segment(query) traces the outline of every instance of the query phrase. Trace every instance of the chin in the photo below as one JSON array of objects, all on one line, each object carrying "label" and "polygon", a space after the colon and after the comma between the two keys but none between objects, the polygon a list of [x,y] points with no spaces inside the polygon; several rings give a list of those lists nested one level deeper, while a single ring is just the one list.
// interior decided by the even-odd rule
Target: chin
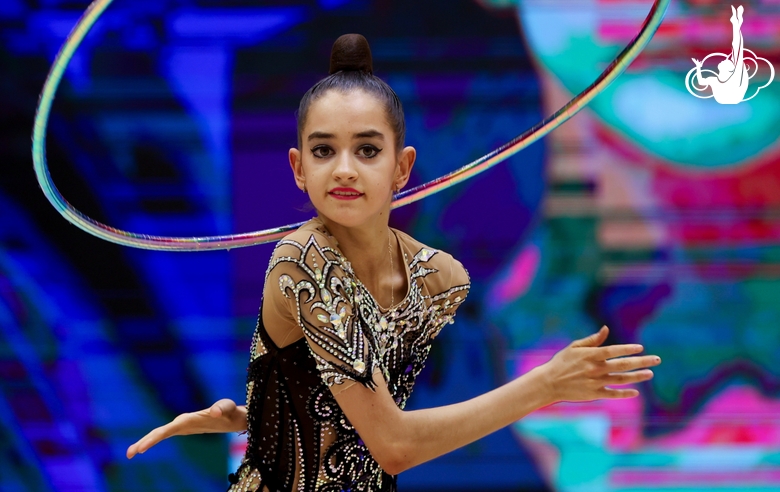
[{"label": "chin", "polygon": [[351,228],[362,226],[371,221],[374,216],[352,210],[326,210],[318,209],[319,215],[326,218],[331,221],[336,223],[343,227]]}]

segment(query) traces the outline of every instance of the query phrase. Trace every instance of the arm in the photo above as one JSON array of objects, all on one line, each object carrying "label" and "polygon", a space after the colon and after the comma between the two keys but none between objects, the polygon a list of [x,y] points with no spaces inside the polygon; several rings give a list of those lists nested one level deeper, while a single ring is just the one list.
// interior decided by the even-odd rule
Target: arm
[{"label": "arm", "polygon": [[694,58],[692,59],[696,66],[696,81],[698,85],[705,87],[709,85],[709,78],[703,78],[701,72],[702,62]]},{"label": "arm", "polygon": [[[330,249],[321,247],[316,241],[314,236],[302,231],[291,234],[287,239],[295,239],[301,242],[282,240],[276,248],[267,272],[275,271],[271,280],[272,288],[264,287],[264,301],[263,314],[268,309],[282,311],[298,321],[311,344],[324,378],[329,382],[342,381],[336,388],[344,389],[355,382],[365,382],[372,383],[370,375],[374,366],[366,345],[363,351],[354,350],[352,346],[345,343],[333,345],[338,330],[315,315],[324,316],[327,307],[336,314],[343,310],[344,318],[352,318],[352,306],[345,302],[343,290],[348,282],[340,263]],[[146,451],[163,440],[173,436],[212,433],[242,432],[247,430],[247,410],[245,406],[237,406],[232,400],[222,399],[207,409],[181,414],[169,423],[153,430],[127,449],[128,459]],[[363,370],[358,371],[353,367],[356,361],[367,363]],[[352,371],[345,375],[337,369],[344,364]],[[326,287],[331,288],[325,300],[322,294]],[[289,278],[290,285],[280,282],[285,277]],[[283,339],[296,334],[279,334]],[[312,302],[320,307],[312,309]],[[338,287],[332,280],[338,280]],[[284,291],[292,297],[285,297]],[[355,332],[350,328],[350,336]],[[307,245],[303,250],[301,244]]]},{"label": "arm", "polygon": [[649,370],[630,372],[625,371],[657,365],[661,360],[654,356],[614,358],[639,353],[642,346],[630,345],[599,347],[606,339],[609,330],[605,327],[596,334],[573,343],[560,352],[547,363],[496,389],[465,402],[436,408],[405,412],[396,407],[381,377],[374,377],[378,389],[374,392],[360,385],[355,385],[336,395],[336,400],[381,466],[389,473],[396,474],[473,442],[522,418],[535,410],[559,401],[586,401],[603,398],[628,398],[638,396],[636,389],[611,389],[604,386],[634,383],[650,379],[653,373]]}]

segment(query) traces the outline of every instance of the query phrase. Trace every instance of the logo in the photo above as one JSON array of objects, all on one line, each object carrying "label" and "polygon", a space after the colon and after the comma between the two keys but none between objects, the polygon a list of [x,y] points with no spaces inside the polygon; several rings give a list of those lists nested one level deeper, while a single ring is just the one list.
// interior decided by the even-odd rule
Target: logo
[{"label": "logo", "polygon": [[[774,80],[774,67],[767,59],[758,56],[752,51],[744,47],[744,42],[741,30],[744,9],[741,5],[736,9],[731,5],[732,15],[730,19],[733,28],[732,49],[731,54],[715,53],[709,54],[702,60],[692,59],[696,66],[688,72],[685,79],[686,89],[693,95],[698,98],[704,99],[712,97],[720,104],[737,104],[754,98],[760,90],[768,86]],[[763,85],[757,88],[749,97],[745,98],[750,80],[759,72],[759,61],[764,62],[769,68],[770,75],[768,81]],[[717,66],[718,72],[701,68],[709,58],[722,59]],[[711,91],[709,95],[702,96],[696,93],[707,93]]]}]

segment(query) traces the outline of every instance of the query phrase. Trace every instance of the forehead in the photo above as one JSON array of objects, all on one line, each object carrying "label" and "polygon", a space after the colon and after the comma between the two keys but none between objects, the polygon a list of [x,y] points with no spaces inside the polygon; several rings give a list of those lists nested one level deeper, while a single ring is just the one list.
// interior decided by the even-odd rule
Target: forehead
[{"label": "forehead", "polygon": [[341,131],[351,133],[370,127],[383,132],[390,131],[390,126],[387,120],[386,111],[381,101],[373,95],[359,89],[346,92],[335,90],[330,90],[312,103],[309,109],[305,124],[304,133],[315,131],[326,131],[330,133],[337,133]]}]

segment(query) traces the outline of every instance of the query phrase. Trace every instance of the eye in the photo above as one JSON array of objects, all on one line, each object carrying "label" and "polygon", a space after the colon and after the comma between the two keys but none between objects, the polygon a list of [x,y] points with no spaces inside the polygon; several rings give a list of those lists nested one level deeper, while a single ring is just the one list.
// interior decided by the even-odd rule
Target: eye
[{"label": "eye", "polygon": [[358,153],[360,157],[371,159],[376,157],[382,150],[372,145],[364,145],[358,149]]},{"label": "eye", "polygon": [[333,154],[333,150],[329,147],[325,145],[321,145],[315,147],[311,150],[313,155],[317,158],[325,158],[330,156]]}]

